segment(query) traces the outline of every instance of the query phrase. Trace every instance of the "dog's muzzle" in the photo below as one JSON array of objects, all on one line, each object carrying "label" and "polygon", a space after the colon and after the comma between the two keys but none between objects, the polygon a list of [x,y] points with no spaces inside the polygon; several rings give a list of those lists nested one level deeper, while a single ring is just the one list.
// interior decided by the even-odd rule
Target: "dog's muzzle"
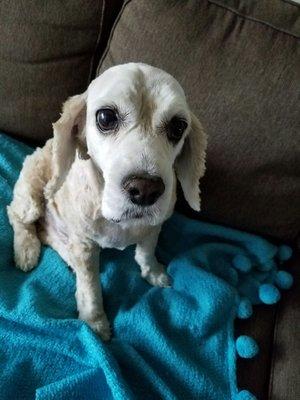
[{"label": "dog's muzzle", "polygon": [[152,206],[165,191],[165,186],[162,179],[160,177],[147,174],[141,175],[134,175],[126,177],[122,184],[123,190],[127,193],[128,197],[133,204],[143,207]]}]

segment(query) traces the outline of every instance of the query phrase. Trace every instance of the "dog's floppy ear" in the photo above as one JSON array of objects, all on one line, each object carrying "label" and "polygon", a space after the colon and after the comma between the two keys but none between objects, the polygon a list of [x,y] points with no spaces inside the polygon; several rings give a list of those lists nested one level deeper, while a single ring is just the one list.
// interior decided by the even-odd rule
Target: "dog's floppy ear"
[{"label": "dog's floppy ear", "polygon": [[45,197],[49,199],[57,192],[62,185],[66,177],[75,158],[76,150],[81,158],[88,158],[86,147],[85,133],[86,113],[86,100],[87,94],[85,91],[83,94],[72,96],[63,104],[63,111],[59,120],[53,124],[53,129],[54,133],[52,149],[52,176],[45,189]]},{"label": "dog's floppy ear", "polygon": [[185,140],[182,150],[175,162],[175,169],[183,191],[184,196],[190,207],[197,211],[200,211],[200,195],[199,180],[204,175],[205,169],[205,160],[207,144],[207,137],[200,122],[192,112],[191,115],[191,128],[189,133]]}]

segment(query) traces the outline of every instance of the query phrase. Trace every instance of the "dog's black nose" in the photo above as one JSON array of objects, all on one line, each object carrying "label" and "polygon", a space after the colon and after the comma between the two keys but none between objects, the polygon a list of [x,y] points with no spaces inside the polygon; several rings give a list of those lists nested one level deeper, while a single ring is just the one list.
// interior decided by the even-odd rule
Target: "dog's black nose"
[{"label": "dog's black nose", "polygon": [[165,187],[163,180],[159,177],[148,175],[144,175],[142,176],[131,176],[127,178],[123,183],[123,189],[127,192],[130,199],[132,203],[141,206],[150,206],[154,204],[160,196],[164,193]]}]

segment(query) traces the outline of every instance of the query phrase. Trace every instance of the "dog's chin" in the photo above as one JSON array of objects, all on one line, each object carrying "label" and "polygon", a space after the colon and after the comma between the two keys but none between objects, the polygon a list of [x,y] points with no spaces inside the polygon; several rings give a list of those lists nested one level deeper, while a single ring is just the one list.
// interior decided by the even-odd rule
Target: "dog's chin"
[{"label": "dog's chin", "polygon": [[126,210],[119,216],[111,216],[107,219],[112,222],[119,224],[134,225],[156,225],[160,223],[163,219],[163,217],[149,210],[140,210],[142,211],[134,210]]}]

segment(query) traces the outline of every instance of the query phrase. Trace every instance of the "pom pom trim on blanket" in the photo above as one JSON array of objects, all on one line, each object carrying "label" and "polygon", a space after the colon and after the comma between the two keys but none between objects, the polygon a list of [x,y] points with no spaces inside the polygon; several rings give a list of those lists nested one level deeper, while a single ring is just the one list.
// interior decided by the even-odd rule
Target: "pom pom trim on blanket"
[{"label": "pom pom trim on blanket", "polygon": [[243,390],[239,392],[236,396],[234,400],[257,400],[255,396],[248,391],[247,390]]},{"label": "pom pom trim on blanket", "polygon": [[[270,258],[263,261],[261,265],[257,266],[258,271],[267,272],[273,271],[272,276],[268,279],[274,283],[263,283],[259,285],[258,290],[259,298],[261,302],[270,305],[276,304],[280,300],[281,296],[279,289],[275,285],[275,284],[281,289],[290,289],[293,283],[293,278],[291,274],[283,270],[277,270],[276,258]],[[256,341],[251,336],[241,335],[236,340],[236,352],[239,357],[250,359],[256,356],[259,352],[259,347]],[[241,297],[237,306],[237,317],[241,319],[246,319],[251,317],[253,313],[253,308],[250,299],[246,297]],[[251,260],[243,255],[238,255],[234,257],[232,262],[234,267],[241,273],[248,273],[252,268]],[[281,263],[288,260],[292,257],[293,252],[290,246],[282,245],[277,250],[277,252],[273,255],[278,258],[278,262]],[[247,390],[242,390],[236,394],[235,400],[257,400],[253,394]]]},{"label": "pom pom trim on blanket", "polygon": [[188,219],[176,213],[163,227],[157,253],[160,260],[168,266],[168,271],[174,280],[172,289],[152,288],[141,279],[130,248],[122,252],[110,250],[103,252],[101,277],[108,315],[113,324],[114,336],[111,343],[103,344],[83,322],[77,319],[72,276],[59,256],[50,248],[43,249],[39,267],[27,275],[13,267],[12,236],[5,209],[11,199],[13,186],[17,178],[24,158],[32,149],[0,133],[0,251],[0,335],[2,343],[0,358],[4,355],[6,362],[0,373],[0,389],[3,400],[12,398],[54,400],[69,398],[87,400],[102,398],[124,400],[161,398],[168,400],[179,398],[214,400],[256,400],[255,396],[247,390],[237,389],[236,368],[236,357],[254,358],[260,351],[254,337],[243,335],[234,339],[234,318],[247,319],[253,315],[253,306],[260,303],[275,304],[281,297],[279,289],[289,289],[293,283],[292,275],[283,270],[281,264],[292,256],[292,249],[286,245],[276,246],[257,236],[224,227]]}]

